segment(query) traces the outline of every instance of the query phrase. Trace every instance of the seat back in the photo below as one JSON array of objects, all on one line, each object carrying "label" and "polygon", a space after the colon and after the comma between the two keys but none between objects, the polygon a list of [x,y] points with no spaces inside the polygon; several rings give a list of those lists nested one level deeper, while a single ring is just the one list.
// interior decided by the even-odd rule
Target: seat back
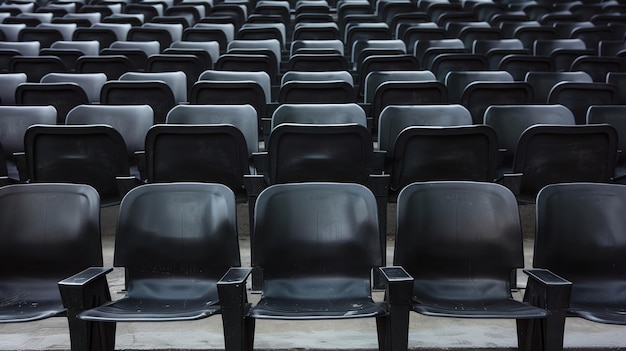
[{"label": "seat back", "polygon": [[64,124],[68,111],[77,106],[83,104],[89,104],[90,100],[85,91],[78,84],[69,82],[65,83],[60,82],[58,83],[24,83],[19,85],[16,89],[16,104],[21,105],[40,106],[53,105],[57,113],[57,124]]},{"label": "seat back", "polygon": [[533,101],[533,95],[532,86],[526,82],[517,81],[515,82],[477,82],[471,83],[464,89],[460,103],[468,108],[475,124],[481,124],[484,118],[484,113],[487,108],[493,105],[504,104],[518,104],[516,105],[531,104]]},{"label": "seat back", "polygon": [[361,125],[353,124],[317,125],[293,124],[285,123],[274,128],[271,132],[266,147],[269,157],[269,172],[270,184],[313,181],[351,182],[363,184],[367,184],[369,176],[372,172],[373,141],[371,135],[367,129]]},{"label": "seat back", "polygon": [[621,312],[624,307],[624,299],[619,292],[625,288],[624,265],[623,259],[626,248],[626,239],[625,234],[626,219],[622,214],[626,207],[626,189],[622,185],[590,183],[549,184],[537,194],[536,215],[536,228],[533,261],[533,266],[547,269],[572,282],[572,291],[569,311],[575,315],[594,321],[605,323],[624,324],[624,317]]},{"label": "seat back", "polygon": [[109,80],[102,87],[100,100],[102,104],[117,105],[143,105],[147,104],[154,110],[154,123],[164,123],[168,111],[177,104],[173,93],[170,87],[164,81],[122,81],[120,80],[114,81]]},{"label": "seat back", "polygon": [[166,120],[166,124],[230,124],[234,126],[242,132],[245,138],[248,149],[248,157],[259,150],[259,142],[257,113],[251,105],[177,105],[169,111]]},{"label": "seat back", "polygon": [[161,182],[189,181],[218,183],[226,185],[237,195],[241,197],[245,194],[243,187],[243,174],[249,174],[248,149],[244,135],[237,127],[227,124],[197,125],[168,125],[162,124],[151,127],[147,134],[145,142],[146,162],[146,174],[148,181],[153,183]]},{"label": "seat back", "polygon": [[560,105],[538,105],[531,104],[527,105],[494,105],[487,108],[484,114],[483,123],[490,126],[496,131],[501,155],[501,167],[510,169],[512,166],[513,159],[518,140],[522,133],[529,127],[537,124],[574,125],[575,121],[572,112],[564,106]]},{"label": "seat back", "polygon": [[581,125],[586,123],[586,116],[589,106],[594,105],[612,105],[617,103],[618,99],[617,87],[611,84],[603,83],[588,83],[562,82],[556,84],[550,91],[548,98],[548,104],[561,104],[569,108],[573,113],[577,124]]},{"label": "seat back", "polygon": [[102,124],[110,125],[119,132],[125,143],[129,158],[133,160],[135,152],[144,150],[144,143],[146,135],[149,129],[154,123],[154,113],[152,109],[149,105],[79,105],[68,112],[65,122],[68,125],[79,125]]},{"label": "seat back", "polygon": [[130,172],[126,148],[123,138],[112,126],[99,124],[97,125],[36,125],[29,127],[26,131],[24,139],[24,146],[26,157],[28,179],[32,182],[66,182],[84,184],[89,184],[98,190],[103,206],[119,202],[120,196],[116,180],[116,176],[128,176]]},{"label": "seat back", "polygon": [[217,302],[216,282],[225,274],[230,267],[239,266],[240,262],[236,222],[236,207],[233,194],[227,187],[219,184],[191,183],[171,183],[167,184],[149,184],[132,189],[124,198],[120,206],[114,255],[114,266],[125,267],[128,281],[128,295],[136,297],[151,297],[156,293],[153,289],[152,283],[159,285],[159,294],[173,300],[186,298],[191,300],[201,295],[213,296],[215,300],[207,302]]},{"label": "seat back", "polygon": [[410,126],[453,126],[468,125],[472,124],[472,118],[470,112],[464,106],[456,104],[448,105],[426,105],[398,106],[394,105],[386,107],[380,115],[378,126],[378,140],[379,150],[384,150],[391,154],[394,142],[401,131]]},{"label": "seat back", "polygon": [[325,103],[318,103],[314,104],[280,104],[272,115],[271,127],[272,129],[281,124],[286,123],[311,124],[336,124],[355,123],[367,127],[367,120],[365,112],[358,104],[354,103],[339,104]]},{"label": "seat back", "polygon": [[540,189],[549,184],[567,182],[609,182],[614,175],[617,152],[617,133],[614,127],[602,123],[602,125],[575,125],[571,126],[557,125],[539,125],[531,126],[523,132],[517,144],[513,165],[513,172],[523,174],[520,186],[520,197],[533,200]]},{"label": "seat back", "polygon": [[497,178],[498,150],[497,135],[493,129],[484,125],[470,125],[468,126],[444,127],[429,127],[417,126],[405,128],[398,136],[395,141],[392,154],[388,156],[392,163],[389,168],[391,175],[391,190],[398,191],[409,184],[419,181],[452,180],[493,181]]},{"label": "seat back", "polygon": [[103,258],[100,231],[100,203],[97,191],[90,186],[75,184],[21,184],[5,186],[0,189],[0,222],[4,229],[0,239],[0,251],[3,264],[0,273],[4,301],[0,318],[1,322],[22,322],[56,316],[65,311],[61,299],[58,286],[59,281],[90,267],[103,265]]},{"label": "seat back", "polygon": [[254,240],[252,246],[252,265],[261,269],[263,274],[263,294],[265,298],[303,299],[332,300],[368,297],[371,293],[370,277],[372,269],[382,263],[381,250],[379,244],[376,200],[370,190],[359,184],[315,183],[274,185],[264,190],[257,199],[254,226]]},{"label": "seat back", "polygon": [[413,183],[403,189],[398,196],[396,238],[394,254],[394,265],[402,266],[415,280],[414,295],[421,299],[449,300],[454,302],[465,301],[470,305],[475,301],[487,301],[511,297],[510,277],[513,270],[523,267],[524,261],[521,226],[517,202],[513,194],[505,187],[495,183],[454,181],[443,182]]}]

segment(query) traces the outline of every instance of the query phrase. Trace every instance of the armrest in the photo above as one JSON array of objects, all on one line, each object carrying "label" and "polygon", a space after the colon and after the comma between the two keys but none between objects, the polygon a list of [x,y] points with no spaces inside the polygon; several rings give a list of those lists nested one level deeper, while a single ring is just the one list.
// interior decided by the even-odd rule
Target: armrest
[{"label": "armrest", "polygon": [[268,174],[269,170],[269,162],[268,153],[266,152],[256,152],[251,155],[251,161],[254,166],[256,170],[257,174],[261,174],[265,175]]},{"label": "armrest", "polygon": [[135,151],[134,154],[135,160],[141,179],[146,179],[146,166],[145,168],[146,162],[145,151]]},{"label": "armrest", "polygon": [[15,160],[19,176],[19,181],[24,182],[28,181],[28,177],[27,164],[26,159],[25,152],[14,152],[13,156]]},{"label": "armrest", "polygon": [[122,198],[131,190],[135,187],[145,184],[144,182],[137,178],[133,176],[117,176],[116,179],[117,184],[119,193],[120,193],[120,198]]},{"label": "armrest", "polygon": [[58,284],[63,303],[66,308],[71,311],[82,311],[86,309],[92,308],[106,301],[110,301],[110,295],[106,278],[106,274],[114,270],[110,267],[90,267],[81,272],[76,274],[61,281]]},{"label": "armrest", "polygon": [[265,189],[268,186],[263,175],[244,175],[243,180],[244,186],[249,198],[254,198],[259,195],[261,191]]},{"label": "armrest", "polygon": [[386,292],[388,302],[392,304],[403,304],[408,305],[410,302],[412,294],[414,278],[407,273],[403,267],[399,266],[389,266],[385,267],[379,267],[379,268],[386,283],[387,288]]},{"label": "armrest", "polygon": [[500,168],[502,167],[503,161],[508,149],[504,148],[499,148],[498,151],[497,167]]},{"label": "armrest", "polygon": [[232,267],[217,283],[217,287],[221,305],[223,309],[234,308],[242,308],[247,301],[246,292],[246,282],[252,271],[252,267]]},{"label": "armrest", "polygon": [[501,177],[496,180],[496,182],[508,188],[514,195],[519,196],[521,187],[521,182],[523,174],[521,173],[504,173]]},{"label": "armrest", "polygon": [[551,311],[561,309],[566,309],[569,305],[572,283],[546,269],[538,269],[525,269],[524,273],[528,275],[528,281],[524,300],[532,304],[547,309]]},{"label": "armrest", "polygon": [[375,150],[373,154],[372,163],[372,171],[377,174],[381,174],[384,173],[387,152],[383,150]]},{"label": "armrest", "polygon": [[263,141],[267,142],[267,140],[271,131],[271,118],[267,117],[262,117],[260,123],[261,123],[260,128],[263,137]]},{"label": "armrest", "polygon": [[389,193],[390,179],[390,174],[369,174],[369,182],[368,186],[373,193],[377,197],[387,197]]}]

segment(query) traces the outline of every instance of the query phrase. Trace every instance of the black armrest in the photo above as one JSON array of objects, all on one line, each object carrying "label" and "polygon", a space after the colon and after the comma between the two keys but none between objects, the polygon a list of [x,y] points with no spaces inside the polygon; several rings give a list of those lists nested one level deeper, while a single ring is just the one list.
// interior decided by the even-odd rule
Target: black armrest
[{"label": "black armrest", "polygon": [[249,198],[256,198],[260,193],[263,190],[268,186],[263,175],[244,175],[243,182],[247,193]]},{"label": "black armrest", "polygon": [[145,165],[146,165],[145,151],[136,151],[134,152],[135,162],[140,175],[141,180],[148,178],[146,176],[146,169]]},{"label": "black armrest", "polygon": [[[75,275],[60,281],[58,284],[64,306],[69,310],[76,311],[82,311],[86,309],[96,307],[95,301],[100,299],[91,298],[94,294],[99,296],[105,300],[110,302],[110,295],[108,289],[108,284],[106,280],[106,274],[113,270],[109,267],[91,267]],[[106,287],[106,291],[101,290]]]},{"label": "black armrest", "polygon": [[375,150],[373,154],[372,163],[372,171],[376,174],[380,174],[384,173],[387,152],[383,150]]},{"label": "black armrest", "polygon": [[217,284],[218,293],[222,310],[222,316],[224,332],[225,345],[227,350],[244,350],[247,343],[246,339],[249,333],[248,326],[245,320],[250,306],[247,300],[247,292],[246,283],[248,276],[252,273],[252,268],[248,267],[232,267],[220,280]]},{"label": "black armrest", "polygon": [[26,157],[24,152],[14,152],[13,155],[16,165],[19,176],[19,181],[24,182],[28,181],[28,175]]},{"label": "black armrest", "polygon": [[570,295],[572,287],[572,283],[546,269],[536,269],[525,269],[524,273],[528,275],[528,281],[526,289],[526,295],[530,297],[530,296],[534,295],[538,297],[542,297],[543,302],[538,306],[549,310],[569,308]]},{"label": "black armrest", "polygon": [[497,168],[501,168],[503,163],[504,157],[508,149],[504,148],[499,148],[498,151]]},{"label": "black armrest", "polygon": [[387,197],[389,193],[390,179],[390,174],[370,174],[368,188],[370,188],[376,197]]},{"label": "black armrest", "polygon": [[256,152],[251,155],[251,160],[253,165],[256,170],[257,174],[260,174],[267,175],[269,171],[269,160],[267,152]]},{"label": "black armrest", "polygon": [[504,173],[501,177],[496,180],[496,182],[508,188],[513,194],[517,196],[520,194],[521,182],[523,174],[521,173]]},{"label": "black armrest", "polygon": [[269,135],[271,131],[271,118],[267,117],[263,117],[265,118],[261,118],[260,124],[261,122],[260,128],[263,137],[263,141],[267,142]]},{"label": "black armrest", "polygon": [[144,182],[137,178],[133,176],[117,176],[116,179],[117,184],[119,193],[120,193],[120,198],[122,198],[131,190],[135,187],[145,184]]},{"label": "black armrest", "polygon": [[71,350],[102,350],[113,349],[115,337],[115,323],[98,323],[83,321],[77,316],[83,311],[103,305],[111,300],[110,290],[105,275],[113,269],[109,267],[91,267],[73,276],[60,281],[58,284],[63,304],[67,309],[67,316],[70,332]]},{"label": "black armrest", "polygon": [[551,350],[563,350],[563,338],[566,318],[571,296],[572,283],[545,269],[525,269],[524,271],[529,277],[524,297],[524,301],[534,306],[542,308],[548,311],[548,313],[544,320],[540,322],[526,319],[517,321],[518,329],[518,340],[520,344],[519,350],[534,350],[538,349]]},{"label": "black armrest", "polygon": [[399,266],[389,266],[385,267],[379,267],[380,272],[381,271],[387,286],[387,299],[389,303],[394,304],[398,303],[408,305],[411,299],[413,286],[414,278],[407,273],[403,267]]}]

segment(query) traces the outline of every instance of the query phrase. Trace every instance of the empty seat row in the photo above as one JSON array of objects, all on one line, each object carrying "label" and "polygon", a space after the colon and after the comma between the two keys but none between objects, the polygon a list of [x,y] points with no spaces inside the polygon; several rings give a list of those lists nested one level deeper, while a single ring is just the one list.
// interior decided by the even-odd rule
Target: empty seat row
[{"label": "empty seat row", "polygon": [[[555,184],[543,188],[537,196],[537,232],[532,265],[523,270],[528,276],[524,301],[513,299],[511,272],[524,267],[521,229],[516,200],[509,190],[498,184],[456,181],[412,183],[401,192],[398,201],[398,223],[393,266],[381,265],[375,197],[364,186],[348,183],[275,184],[258,195],[251,267],[242,266],[237,239],[235,199],[233,193],[223,185],[207,183],[175,183],[144,185],[129,192],[120,206],[113,264],[125,270],[126,291],[121,297],[112,297],[105,276],[112,268],[103,267],[97,192],[87,185],[40,183],[0,187],[0,220],[16,230],[2,234],[3,258],[16,262],[30,262],[28,270],[19,270],[20,264],[3,274],[3,291],[9,291],[20,300],[0,307],[3,323],[34,321],[55,316],[68,317],[71,342],[76,349],[115,350],[115,322],[191,321],[222,314],[225,350],[254,350],[255,324],[274,319],[290,320],[375,318],[380,350],[408,348],[409,312],[441,317],[516,319],[520,350],[562,350],[566,316],[575,316],[602,323],[623,324],[622,301],[606,290],[622,283],[619,261],[624,225],[618,216],[611,221],[597,221],[624,210],[626,191],[622,185],[583,183]],[[262,294],[257,303],[249,303],[246,281],[255,268],[263,276]],[[372,300],[370,279],[373,269],[383,273],[388,291],[383,302]],[[43,239],[54,232],[57,236],[53,247]],[[31,278],[29,285],[19,284],[15,278]],[[608,237],[615,243],[610,249],[604,244]],[[32,265],[33,254],[42,265]],[[71,210],[73,222],[66,217]]]}]

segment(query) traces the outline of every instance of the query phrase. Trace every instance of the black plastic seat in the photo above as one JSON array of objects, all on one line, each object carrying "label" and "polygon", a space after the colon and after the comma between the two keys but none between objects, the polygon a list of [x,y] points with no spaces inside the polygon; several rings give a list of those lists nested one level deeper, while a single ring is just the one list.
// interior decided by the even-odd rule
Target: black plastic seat
[{"label": "black plastic seat", "polygon": [[623,184],[626,182],[625,178],[626,174],[626,155],[624,155],[624,151],[626,148],[626,117],[626,105],[593,105],[588,108],[586,119],[586,124],[608,124],[614,127],[618,134],[618,154],[616,164],[615,174],[613,178],[613,182]]},{"label": "black plastic seat", "polygon": [[441,104],[439,105],[391,105],[385,108],[381,113],[378,120],[378,149],[390,153],[397,137],[405,128],[413,126],[439,126],[437,127],[470,125],[473,123],[470,112],[464,106],[457,104]]},{"label": "black plastic seat", "polygon": [[275,59],[267,55],[261,54],[222,54],[218,59],[214,66],[216,70],[235,71],[264,71],[270,76],[272,84],[278,84],[279,81],[277,64]]},{"label": "black plastic seat", "polygon": [[168,111],[177,104],[172,90],[165,82],[153,80],[151,81],[125,81],[119,80],[113,81],[109,80],[102,87],[100,100],[102,104],[117,105],[142,105],[147,104],[151,106],[154,112],[155,123],[163,123]]},{"label": "black plastic seat", "polygon": [[239,202],[246,202],[247,194],[243,186],[243,179],[245,174],[250,174],[250,158],[246,138],[241,130],[233,124],[225,124],[179,125],[156,125],[149,129],[145,141],[145,156],[146,178],[148,182],[154,183],[191,181],[195,182],[218,183],[228,186],[237,197]]},{"label": "black plastic seat", "polygon": [[436,127],[417,126],[407,127],[398,134],[392,148],[387,150],[386,161],[386,171],[391,174],[390,190],[397,195],[404,187],[414,182],[423,181],[450,180],[461,180],[491,182],[497,179],[498,151],[497,135],[491,127],[483,125]]},{"label": "black plastic seat", "polygon": [[[263,273],[262,295],[258,303],[254,305],[246,315],[249,338],[246,342],[248,351],[253,348],[256,323],[260,320],[282,320],[303,321],[317,319],[336,320],[354,318],[375,318],[378,332],[379,350],[401,350],[407,348],[408,310],[395,314],[395,303],[406,303],[407,295],[403,295],[411,285],[411,278],[399,267],[381,267],[386,285],[393,293],[387,296],[391,299],[381,302],[373,301],[371,293],[371,273],[383,265],[383,252],[379,245],[376,200],[369,189],[359,184],[331,183],[274,184],[259,195],[256,208],[254,240],[252,244],[252,266]],[[325,217],[323,224],[318,220]]]},{"label": "black plastic seat", "polygon": [[[131,190],[120,205],[113,264],[125,268],[127,288],[125,295],[119,299],[90,309],[80,308],[80,299],[67,299],[66,303],[75,306],[79,319],[114,330],[116,322],[162,322],[198,320],[222,313],[224,320],[228,320],[224,332],[226,349],[241,350],[243,345],[242,334],[242,309],[246,307],[245,277],[248,269],[240,268],[240,260],[236,222],[236,207],[233,194],[227,187],[219,184],[193,183],[172,183],[168,184],[148,184]],[[77,291],[74,295],[89,300],[90,291],[81,289],[84,282],[69,280],[61,283],[61,288],[72,288]],[[115,343],[114,331],[104,342],[112,351]],[[138,221],[139,216],[147,220]]]},{"label": "black plastic seat", "polygon": [[574,115],[569,109],[562,105],[532,104],[525,105],[494,105],[487,108],[484,114],[483,123],[493,128],[497,133],[500,155],[499,168],[501,173],[510,173],[512,168],[514,155],[518,140],[521,135],[527,128],[537,124],[568,125],[575,125]]},{"label": "black plastic seat", "polygon": [[398,220],[394,256],[394,265],[402,266],[414,279],[410,309],[425,316],[482,319],[516,319],[518,348],[522,350],[562,350],[565,313],[572,284],[547,270],[527,270],[529,281],[527,288],[538,296],[532,300],[518,301],[511,294],[516,282],[511,282],[513,271],[524,266],[522,235],[517,202],[512,193],[500,184],[481,182],[443,181],[414,183],[404,188],[398,198]]},{"label": "black plastic seat", "polygon": [[63,182],[93,185],[100,195],[102,207],[118,204],[121,198],[116,176],[130,176],[129,165],[125,143],[119,132],[109,125],[97,124],[99,125],[33,125],[27,129],[24,138],[24,147],[27,175],[23,178],[33,182]]},{"label": "black plastic seat", "polygon": [[524,81],[527,73],[532,71],[545,72],[555,72],[555,64],[553,59],[548,56],[541,56],[525,54],[507,54],[502,57],[494,68],[497,70],[503,70],[509,72],[513,77],[515,81]]},{"label": "black plastic seat", "polygon": [[57,112],[54,107],[48,105],[44,106],[0,106],[0,144],[2,144],[7,170],[7,174],[10,180],[14,182],[20,181],[25,182],[27,178],[21,178],[25,172],[25,163],[23,158],[24,146],[24,136],[27,128],[34,124],[44,124],[55,125],[57,122]]},{"label": "black plastic seat", "polygon": [[524,81],[530,83],[533,88],[535,99],[535,103],[540,104],[546,104],[551,90],[558,83],[567,81],[585,83],[592,83],[593,80],[589,74],[581,71],[573,72],[556,72],[534,71],[528,71],[525,76]]},{"label": "black plastic seat", "polygon": [[[379,204],[380,244],[384,246],[386,227],[386,205],[389,176],[382,174],[382,158],[373,148],[373,140],[370,131],[362,125],[356,124],[302,124],[284,123],[273,128],[265,144],[266,152],[255,155],[253,159],[257,169],[258,175],[246,178],[249,183],[249,204],[253,206],[260,189],[276,184],[299,182],[316,182],[323,181],[357,183],[368,186],[376,196]],[[257,281],[253,279],[253,286]]]},{"label": "black plastic seat", "polygon": [[511,176],[507,179],[506,174],[503,181],[516,195],[519,201],[523,203],[534,203],[537,194],[543,187],[549,184],[571,182],[588,182],[609,183],[614,175],[617,156],[617,132],[614,127],[604,124],[596,125],[535,125],[528,128],[521,135],[516,147]]},{"label": "black plastic seat", "polygon": [[569,71],[582,71],[588,73],[592,78],[594,82],[604,83],[609,72],[625,72],[626,63],[621,57],[604,57],[588,55],[581,55],[573,60],[569,69]]},{"label": "black plastic seat", "polygon": [[198,79],[201,73],[208,69],[211,69],[212,67],[204,65],[200,59],[194,55],[178,54],[156,54],[148,57],[146,62],[145,69],[146,72],[173,72],[180,71],[185,73],[187,81],[187,91],[191,91],[192,86]]},{"label": "black plastic seat", "polygon": [[102,73],[106,74],[108,80],[116,80],[125,73],[137,70],[132,61],[126,55],[109,55],[87,56],[86,55],[78,58],[76,64],[76,73]]},{"label": "black plastic seat", "polygon": [[591,183],[550,184],[542,189],[537,197],[536,228],[533,261],[533,267],[549,269],[572,283],[571,301],[567,309],[568,316],[583,318],[590,321],[607,324],[626,325],[626,320],[622,312],[626,306],[623,296],[618,293],[624,286],[623,267],[623,253],[625,248],[624,231],[626,224],[621,213],[626,209],[624,185]]},{"label": "black plastic seat", "polygon": [[[100,230],[100,203],[97,192],[91,186],[75,184],[18,184],[0,188],[0,222],[5,229],[0,237],[0,249],[4,267],[1,271],[0,295],[3,301],[0,311],[0,323],[11,323],[35,321],[51,317],[67,316],[70,332],[72,349],[97,349],[98,345],[88,344],[82,336],[88,329],[87,323],[77,319],[72,310],[68,310],[62,301],[57,282],[78,274],[92,291],[92,299],[84,302],[88,308],[110,300],[108,286],[95,278],[104,274],[108,269],[89,267],[102,267],[103,257]],[[90,330],[97,338],[100,331]]]},{"label": "black plastic seat", "polygon": [[90,103],[99,103],[101,88],[108,79],[105,73],[49,73],[42,77],[40,81],[42,83],[74,83],[79,85],[85,92]]},{"label": "black plastic seat", "polygon": [[57,124],[64,124],[67,113],[76,106],[83,104],[89,104],[90,101],[85,91],[77,83],[22,83],[16,89],[16,104],[28,106],[45,106],[50,105],[54,107],[57,112]]},{"label": "black plastic seat", "polygon": [[88,104],[86,105],[79,105],[70,110],[66,115],[65,124],[70,125],[80,125],[103,124],[110,125],[119,132],[124,141],[126,148],[130,170],[130,177],[143,180],[145,178],[142,174],[143,170],[142,164],[137,161],[137,153],[143,151],[145,146],[145,140],[147,132],[154,123],[154,113],[152,109],[149,105],[117,105],[95,104]]},{"label": "black plastic seat", "polygon": [[588,83],[566,82],[562,82],[554,85],[549,94],[547,104],[560,104],[569,108],[573,113],[575,117],[576,123],[581,125],[586,123],[586,115],[588,107],[592,105],[612,105],[617,103],[618,99],[618,94],[617,87],[611,84],[603,83]]},{"label": "black plastic seat", "polygon": [[484,71],[488,70],[488,63],[485,55],[466,53],[446,53],[437,55],[433,60],[431,66],[425,68],[433,72],[439,81],[445,82],[445,77],[449,71]]},{"label": "black plastic seat", "polygon": [[9,59],[8,65],[8,72],[13,73],[26,73],[27,77],[27,81],[35,83],[40,82],[41,78],[45,75],[52,72],[59,73],[69,73],[70,71],[62,60],[56,56],[14,56]]},{"label": "black plastic seat", "polygon": [[532,87],[529,83],[521,81],[514,81],[512,82],[477,82],[471,83],[464,89],[460,103],[468,108],[472,115],[473,120],[475,124],[481,124],[483,120],[485,111],[489,106],[504,104],[515,104],[520,105],[533,103],[533,92]]}]

